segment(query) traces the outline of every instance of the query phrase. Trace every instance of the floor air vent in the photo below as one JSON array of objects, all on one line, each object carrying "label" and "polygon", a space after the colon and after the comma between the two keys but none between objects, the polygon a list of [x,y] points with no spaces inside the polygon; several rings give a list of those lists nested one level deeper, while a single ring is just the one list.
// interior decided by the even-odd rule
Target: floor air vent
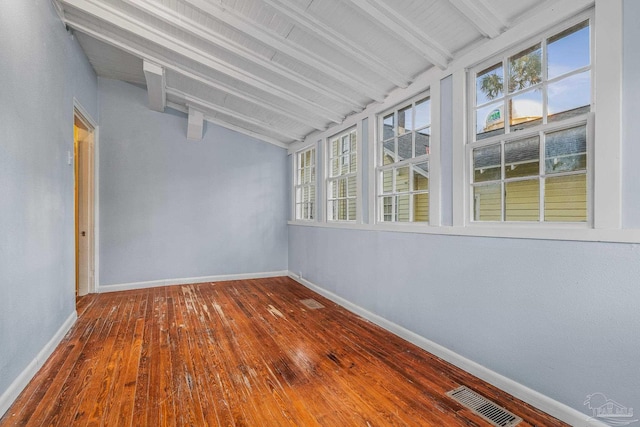
[{"label": "floor air vent", "polygon": [[465,386],[462,386],[445,394],[457,401],[464,406],[472,410],[485,419],[494,425],[500,427],[509,427],[517,425],[523,420],[501,407],[474,392]]},{"label": "floor air vent", "polygon": [[317,301],[313,299],[303,299],[305,300],[300,300],[300,302],[310,309],[320,309],[325,307]]}]

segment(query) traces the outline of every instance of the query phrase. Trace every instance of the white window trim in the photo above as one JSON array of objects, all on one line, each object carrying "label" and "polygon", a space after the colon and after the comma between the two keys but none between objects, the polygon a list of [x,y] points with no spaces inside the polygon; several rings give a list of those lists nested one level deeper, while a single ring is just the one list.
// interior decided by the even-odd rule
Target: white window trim
[{"label": "white window trim", "polygon": [[[335,132],[325,138],[323,142],[324,151],[323,152],[324,158],[323,181],[323,203],[324,221],[329,223],[362,224],[362,192],[361,188],[362,184],[362,121],[360,120],[353,125],[344,128],[338,132]],[[330,219],[331,216],[328,209],[329,205],[329,186],[331,181],[350,176],[356,177],[356,207],[355,218],[352,220],[344,220]],[[329,146],[332,140],[343,137],[346,134],[350,133],[355,130],[356,132],[356,155],[357,169],[355,174],[351,173],[335,177],[331,177],[330,152]]]},{"label": "white window trim", "polygon": [[[464,227],[495,227],[500,228],[507,224],[513,224],[535,228],[556,227],[583,228],[593,228],[594,201],[592,179],[593,179],[594,135],[592,128],[595,100],[594,92],[595,80],[595,34],[596,28],[594,11],[590,10],[575,15],[558,23],[534,36],[520,41],[509,48],[495,54],[472,66],[467,68],[465,73],[466,95],[464,104],[466,129],[464,136],[465,187],[464,192],[465,198],[463,215]],[[471,177],[473,176],[473,163],[471,155],[473,149],[484,146],[498,143],[502,141],[522,138],[540,131],[546,132],[578,125],[587,122],[587,167],[586,171],[587,189],[587,222],[567,222],[533,221],[474,221],[472,209],[474,205]],[[511,132],[493,136],[480,140],[475,141],[476,126],[475,107],[475,84],[470,83],[475,80],[474,73],[478,70],[488,67],[525,49],[576,25],[589,19],[590,25],[590,48],[591,62],[588,68],[591,72],[591,112],[575,119],[568,119],[555,123],[542,124],[517,132]],[[540,205],[540,213],[542,216],[543,205]],[[546,103],[543,102],[543,108],[546,112]],[[509,124],[505,122],[505,133]],[[577,73],[576,69],[567,75]],[[549,80],[545,80],[543,84],[547,84]],[[504,69],[505,77],[508,70]],[[500,182],[505,183],[503,178]]]},{"label": "white window trim", "polygon": [[[372,139],[375,161],[373,166],[374,170],[374,222],[384,224],[418,224],[422,226],[428,226],[430,222],[415,222],[413,218],[413,210],[410,203],[410,221],[398,221],[397,218],[392,221],[383,221],[384,214],[383,205],[379,202],[383,196],[381,188],[381,179],[380,172],[387,170],[394,170],[398,168],[407,167],[411,170],[412,165],[427,162],[429,163],[429,188],[426,193],[429,194],[429,203],[431,203],[431,164],[432,148],[433,102],[429,88],[426,90],[387,109],[376,114],[375,119],[375,128],[376,130]],[[381,118],[392,113],[394,114],[394,132],[397,119],[397,111],[412,105],[413,107],[412,111],[415,112],[415,102],[428,97],[430,105],[430,122],[428,126],[430,133],[429,154],[410,158],[387,165],[380,165],[382,150],[380,145],[383,129]],[[410,181],[409,190],[403,194],[411,195],[416,194],[413,188],[413,184]],[[399,194],[395,191],[388,195],[392,196]],[[429,215],[432,210],[430,204]],[[393,178],[394,182],[396,178],[394,174]]]},{"label": "white window trim", "polygon": [[[318,220],[318,180],[319,176],[318,172],[318,149],[317,144],[310,144],[296,151],[293,155],[293,160],[292,164],[293,168],[292,173],[292,213],[291,215],[292,221],[308,223],[309,222],[314,222]],[[313,218],[309,219],[301,219],[297,218],[297,191],[298,187],[303,187],[298,185],[297,181],[299,165],[298,162],[298,155],[312,149],[315,150],[314,159],[315,177],[315,181],[313,184],[315,191],[314,210]]]},{"label": "white window trim", "polygon": [[[370,224],[327,222],[323,216],[326,211],[326,199],[323,185],[317,188],[318,202],[324,206],[318,205],[318,222],[299,224],[291,220],[290,225],[381,231],[391,231],[424,234],[576,241],[594,241],[628,243],[640,243],[640,229],[621,229],[622,195],[621,169],[622,129],[621,119],[622,91],[622,0],[565,0],[556,4],[553,8],[539,7],[528,17],[519,21],[503,34],[457,56],[445,71],[434,67],[422,74],[408,88],[395,90],[381,103],[374,103],[361,112],[348,117],[343,124],[310,135],[305,141],[289,146],[289,154],[312,141],[325,140],[328,136],[337,134],[367,118],[369,123],[368,158],[369,193],[368,204]],[[452,75],[453,96],[451,110],[454,118],[466,117],[467,78],[466,69],[542,33],[548,28],[562,24],[593,7],[595,2],[594,32],[596,54],[592,59],[594,92],[592,100],[592,111],[597,113],[591,130],[597,143],[592,149],[593,221],[593,229],[581,224],[549,224],[546,228],[535,224],[503,223],[496,225],[469,226],[464,222],[468,210],[466,192],[468,181],[465,151],[467,120],[456,120],[453,127],[452,168],[446,172],[452,174],[452,227],[421,224],[376,224],[374,220],[376,195],[375,180],[377,114],[431,87],[432,112],[439,112],[440,102],[435,100],[440,80]],[[319,144],[316,161],[323,162],[325,145]],[[432,144],[439,143],[434,136],[438,122],[432,117]],[[319,180],[321,174],[324,169],[322,164],[317,170]]]}]

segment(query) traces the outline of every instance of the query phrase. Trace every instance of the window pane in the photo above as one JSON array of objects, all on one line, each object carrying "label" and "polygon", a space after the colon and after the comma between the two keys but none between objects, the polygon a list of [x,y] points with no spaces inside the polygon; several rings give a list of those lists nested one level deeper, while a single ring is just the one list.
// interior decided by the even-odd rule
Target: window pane
[{"label": "window pane", "polygon": [[555,82],[548,86],[548,121],[551,122],[569,118],[586,113],[590,111],[591,97],[591,91],[590,72],[586,71]]},{"label": "window pane", "polygon": [[310,166],[311,164],[311,150],[307,150],[305,154],[305,166]]},{"label": "window pane", "polygon": [[348,206],[348,211],[347,216],[348,214],[348,220],[355,220],[356,218],[356,200],[354,199],[349,199],[347,204]]},{"label": "window pane", "polygon": [[559,173],[586,169],[586,125],[578,127],[550,133],[546,134],[545,161],[545,170],[547,174]]},{"label": "window pane", "polygon": [[398,135],[400,135],[413,130],[412,117],[412,108],[413,107],[409,106],[405,108],[398,111]]},{"label": "window pane", "polygon": [[408,159],[413,157],[412,148],[412,133],[409,133],[398,137],[398,161]]},{"label": "window pane", "polygon": [[350,133],[350,150],[352,153],[356,153],[357,151],[357,136],[355,131]]},{"label": "window pane", "polygon": [[501,149],[500,145],[497,144],[474,149],[473,154],[474,182],[483,182],[501,179]]},{"label": "window pane", "polygon": [[385,196],[387,197],[382,197],[383,215],[382,221],[393,221],[393,197],[389,196]]},{"label": "window pane", "polygon": [[508,88],[510,93],[528,88],[534,85],[542,82],[542,77],[541,44],[536,45],[517,54],[509,58],[509,77]]},{"label": "window pane", "polygon": [[337,219],[340,220],[346,220],[348,219],[347,214],[347,204],[346,199],[339,199],[341,200],[337,200]]},{"label": "window pane", "polygon": [[394,132],[394,116],[395,115],[391,114],[383,118],[383,140],[387,140],[394,137],[395,133]]},{"label": "window pane", "polygon": [[338,197],[342,198],[347,197],[347,179],[342,179],[338,180],[338,186],[337,197]]},{"label": "window pane", "polygon": [[474,187],[474,221],[501,221],[501,184],[497,184],[483,185]]},{"label": "window pane", "polygon": [[331,142],[331,158],[335,158],[338,156],[339,152],[339,141],[340,140],[336,139]]},{"label": "window pane", "polygon": [[408,222],[410,219],[410,208],[409,210],[410,202],[410,196],[407,194],[397,196],[397,203],[396,207],[397,211],[397,222]]},{"label": "window pane", "polygon": [[396,169],[396,192],[409,192],[409,167],[403,167]]},{"label": "window pane", "polygon": [[476,105],[481,105],[493,99],[500,98],[503,94],[503,80],[504,76],[502,63],[499,63],[480,72],[476,76]]},{"label": "window pane", "polygon": [[356,177],[349,177],[346,182],[347,187],[347,191],[346,196],[349,197],[356,197],[356,186],[357,188],[356,181]]},{"label": "window pane", "polygon": [[505,143],[505,178],[512,178],[539,175],[540,172],[539,167],[539,136],[535,136],[527,139],[509,142]]},{"label": "window pane", "polygon": [[495,135],[504,134],[504,103],[502,102],[492,103],[476,110],[476,139],[479,140]]},{"label": "window pane", "polygon": [[340,175],[339,174],[339,159],[336,158],[331,160],[331,175],[332,177]]},{"label": "window pane", "polygon": [[385,193],[391,193],[393,190],[393,170],[385,170],[382,174],[382,192]]},{"label": "window pane", "polygon": [[422,193],[420,194],[414,194],[414,222],[429,222],[429,193]]},{"label": "window pane", "polygon": [[357,171],[357,153],[356,155],[355,153],[350,155],[350,172],[352,172],[352,173]]},{"label": "window pane", "polygon": [[415,157],[419,156],[429,154],[430,150],[429,146],[430,142],[430,128],[425,128],[415,133],[416,140],[415,143]]},{"label": "window pane", "polygon": [[538,90],[534,90],[518,95],[509,100],[508,104],[509,106],[510,122],[511,130],[514,131],[521,130],[542,123],[542,93]]},{"label": "window pane", "polygon": [[395,153],[395,139],[383,142],[382,164],[384,165],[394,163],[396,158]]},{"label": "window pane", "polygon": [[587,220],[587,195],[586,174],[579,174],[575,175],[549,178],[545,178],[545,194],[544,198],[545,202],[545,221],[560,221],[583,222]]},{"label": "window pane", "polygon": [[539,207],[540,191],[539,179],[530,180],[511,182],[505,183],[505,221],[539,221],[540,205]]},{"label": "window pane", "polygon": [[549,39],[548,40],[548,78],[551,79],[577,69],[590,65],[590,34],[588,21],[583,22]]},{"label": "window pane", "polygon": [[429,188],[428,167],[428,163],[419,163],[421,164],[414,165],[412,169],[413,177],[413,191],[419,191],[428,190]]},{"label": "window pane", "polygon": [[417,102],[415,108],[415,128],[419,129],[430,125],[431,118],[430,113],[430,99],[426,98]]}]

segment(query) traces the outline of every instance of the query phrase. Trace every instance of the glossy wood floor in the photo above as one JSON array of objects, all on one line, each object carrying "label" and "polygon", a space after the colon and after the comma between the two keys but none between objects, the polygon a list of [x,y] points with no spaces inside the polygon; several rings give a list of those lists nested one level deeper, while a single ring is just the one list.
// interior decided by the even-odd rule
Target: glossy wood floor
[{"label": "glossy wood floor", "polygon": [[[362,319],[287,278],[277,278],[177,286],[87,296],[78,302],[79,320],[42,369],[0,421],[0,426],[20,425],[39,426],[367,426],[484,426],[488,423],[445,396],[445,392],[464,384],[523,418],[522,426],[563,424]],[[300,302],[311,297],[325,307],[311,310]]]}]

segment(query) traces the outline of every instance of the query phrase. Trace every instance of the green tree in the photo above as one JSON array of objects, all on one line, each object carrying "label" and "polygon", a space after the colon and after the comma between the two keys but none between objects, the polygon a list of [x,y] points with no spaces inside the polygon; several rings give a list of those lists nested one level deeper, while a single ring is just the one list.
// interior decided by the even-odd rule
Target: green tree
[{"label": "green tree", "polygon": [[[542,65],[540,49],[535,49],[516,57],[509,58],[509,73],[508,88],[509,92],[520,90],[539,83],[542,81]],[[494,99],[503,92],[503,77],[497,74],[493,73],[482,76],[480,88],[488,99]]]}]

